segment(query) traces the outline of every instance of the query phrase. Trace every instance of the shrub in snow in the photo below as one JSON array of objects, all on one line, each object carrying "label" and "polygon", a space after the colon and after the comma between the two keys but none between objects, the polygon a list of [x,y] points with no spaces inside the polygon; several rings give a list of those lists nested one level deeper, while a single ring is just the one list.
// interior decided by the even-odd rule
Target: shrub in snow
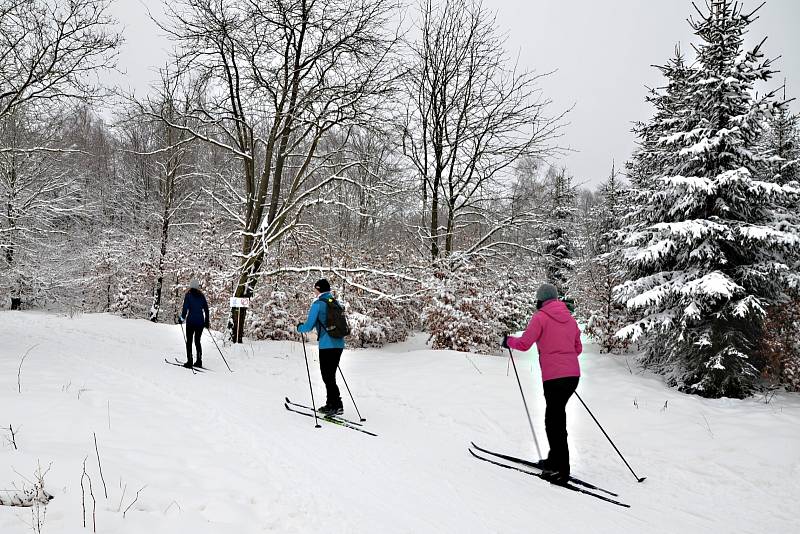
[{"label": "shrub in snow", "polygon": [[347,317],[351,331],[351,335],[347,338],[348,345],[355,347],[380,347],[387,343],[387,332],[391,327],[388,318],[374,318],[364,314],[356,312],[348,312]]},{"label": "shrub in snow", "polygon": [[110,310],[113,313],[126,317],[132,317],[130,290],[128,286],[123,284],[118,290],[115,298]]},{"label": "shrub in snow", "polygon": [[285,292],[273,291],[265,301],[259,301],[247,316],[248,334],[256,339],[285,340],[297,340],[296,324],[300,321],[299,317],[304,317],[298,311],[299,306],[295,305],[291,311],[290,300]]},{"label": "shrub in snow", "polygon": [[467,267],[464,271],[453,273],[437,282],[438,287],[427,300],[423,312],[424,329],[429,333],[433,348],[483,353],[498,353],[501,335],[524,329],[535,308],[535,288],[520,288],[513,282],[489,272],[481,271],[473,267]]},{"label": "shrub in snow", "polygon": [[763,370],[762,375],[766,378],[785,386],[788,391],[800,391],[800,298],[795,298],[790,301],[773,305],[768,309],[764,326],[763,335],[760,341],[757,353],[759,357],[758,363]]},{"label": "shrub in snow", "polygon": [[405,301],[401,302],[366,298],[364,294],[358,295],[348,292],[349,298],[341,300],[346,307],[346,313],[351,329],[351,335],[346,339],[349,347],[380,347],[388,343],[394,343],[404,341],[412,331],[418,328],[419,315],[420,311],[416,303]]}]

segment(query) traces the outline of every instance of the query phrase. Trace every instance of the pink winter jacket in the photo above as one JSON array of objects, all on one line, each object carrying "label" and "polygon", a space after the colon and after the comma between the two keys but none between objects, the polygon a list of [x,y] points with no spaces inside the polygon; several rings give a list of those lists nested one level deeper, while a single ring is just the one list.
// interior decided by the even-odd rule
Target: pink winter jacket
[{"label": "pink winter jacket", "polygon": [[564,302],[554,299],[544,303],[541,309],[534,314],[525,331],[520,338],[508,336],[507,344],[510,348],[522,351],[528,351],[533,344],[537,343],[540,364],[543,381],[566,377],[580,376],[580,369],[578,361],[578,356],[582,351],[579,328]]}]

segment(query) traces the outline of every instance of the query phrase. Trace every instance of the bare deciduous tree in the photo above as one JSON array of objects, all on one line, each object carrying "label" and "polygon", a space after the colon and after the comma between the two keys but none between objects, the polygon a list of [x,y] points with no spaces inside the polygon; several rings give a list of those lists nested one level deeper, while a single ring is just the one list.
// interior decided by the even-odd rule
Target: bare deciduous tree
[{"label": "bare deciduous tree", "polygon": [[[170,23],[164,26],[180,48],[178,62],[204,82],[205,102],[192,112],[188,126],[160,114],[160,118],[175,128],[189,130],[192,135],[225,151],[240,164],[236,177],[227,181],[229,195],[220,203],[240,228],[241,248],[234,297],[252,297],[269,249],[290,234],[306,209],[320,202],[320,197],[338,182],[347,181],[341,166],[332,164],[343,148],[324,139],[347,139],[349,130],[372,121],[392,87],[391,80],[396,72],[388,59],[398,38],[387,28],[395,6],[394,0],[257,0],[185,0],[169,5]],[[234,307],[231,318],[234,341],[241,342],[246,309]]]},{"label": "bare deciduous tree", "polygon": [[22,106],[44,103],[51,107],[75,99],[84,100],[98,92],[98,87],[92,80],[100,70],[113,67],[117,48],[122,38],[114,27],[115,21],[106,14],[111,0],[5,0],[0,6],[0,119]]},{"label": "bare deciduous tree", "polygon": [[542,157],[554,151],[553,142],[559,133],[561,115],[549,118],[544,114],[549,101],[543,97],[537,83],[545,75],[518,71],[509,61],[504,50],[504,41],[497,31],[494,16],[477,0],[447,0],[436,6],[431,0],[424,0],[420,6],[419,40],[412,46],[413,64],[407,77],[406,89],[409,107],[403,127],[403,148],[419,175],[422,200],[422,226],[427,228],[431,258],[439,258],[443,236],[445,255],[453,252],[458,230],[479,224],[488,200],[502,199],[501,183],[515,163],[525,157]]},{"label": "bare deciduous tree", "polygon": [[[185,72],[173,75],[168,67],[161,70],[161,82],[146,99],[138,101],[133,98],[126,117],[120,122],[128,153],[143,167],[144,190],[155,197],[155,202],[147,203],[154,211],[151,217],[159,222],[157,230],[158,238],[155,266],[156,273],[148,319],[157,322],[162,305],[166,261],[171,230],[178,216],[190,208],[202,184],[203,175],[198,168],[198,156],[192,143],[196,138],[191,134],[188,122],[192,112],[202,100],[198,92],[199,85],[188,79]],[[152,117],[162,117],[167,120],[156,119]]]},{"label": "bare deciduous tree", "polygon": [[0,196],[4,208],[0,212],[0,286],[10,295],[12,309],[20,308],[24,295],[33,298],[60,282],[47,275],[47,268],[56,261],[63,244],[63,238],[74,219],[86,213],[86,206],[81,203],[77,165],[74,157],[54,149],[42,149],[47,146],[58,146],[58,117],[42,117],[18,106],[14,111],[0,120]]}]

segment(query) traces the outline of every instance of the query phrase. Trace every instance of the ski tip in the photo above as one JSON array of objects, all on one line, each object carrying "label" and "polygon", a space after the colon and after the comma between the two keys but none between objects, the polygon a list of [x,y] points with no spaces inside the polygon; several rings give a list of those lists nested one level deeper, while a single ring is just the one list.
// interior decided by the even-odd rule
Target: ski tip
[{"label": "ski tip", "polygon": [[290,403],[291,402],[288,396],[285,396],[285,401],[286,403]]}]

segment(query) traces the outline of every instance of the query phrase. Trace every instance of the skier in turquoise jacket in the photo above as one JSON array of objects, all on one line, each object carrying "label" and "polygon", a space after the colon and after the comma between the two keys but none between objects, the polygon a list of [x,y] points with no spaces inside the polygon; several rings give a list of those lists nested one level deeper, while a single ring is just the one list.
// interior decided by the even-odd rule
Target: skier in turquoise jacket
[{"label": "skier in turquoise jacket", "polygon": [[318,410],[328,414],[343,414],[343,406],[339,389],[336,383],[336,373],[345,344],[344,338],[338,338],[330,336],[325,327],[327,319],[327,300],[333,298],[329,282],[324,278],[316,282],[314,287],[318,297],[311,305],[306,322],[297,325],[297,329],[302,335],[316,329],[319,345],[319,361],[321,374],[326,388],[326,404]]}]

